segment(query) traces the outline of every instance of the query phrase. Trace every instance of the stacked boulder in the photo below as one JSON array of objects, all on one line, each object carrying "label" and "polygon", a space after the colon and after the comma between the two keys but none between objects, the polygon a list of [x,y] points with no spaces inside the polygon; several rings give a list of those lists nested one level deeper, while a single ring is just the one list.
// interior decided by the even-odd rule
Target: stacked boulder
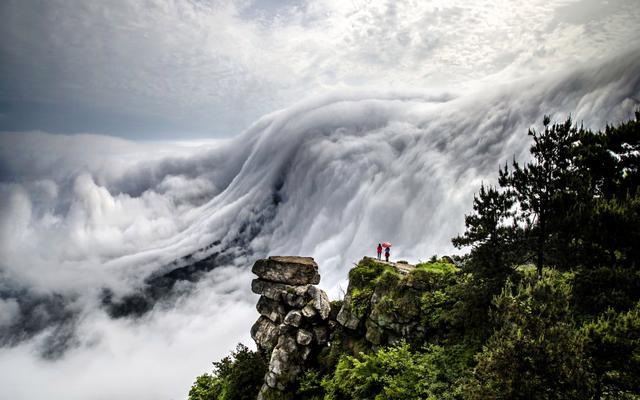
[{"label": "stacked boulder", "polygon": [[252,281],[252,292],[261,295],[257,304],[257,310],[261,315],[250,331],[259,349],[265,352],[269,357],[269,363],[263,386],[258,399],[271,398],[284,398],[277,393],[282,394],[303,370],[309,357],[321,347],[326,346],[329,340],[329,316],[331,307],[327,294],[315,286],[320,280],[317,263],[310,257],[277,256],[256,261],[251,271],[259,277]]}]

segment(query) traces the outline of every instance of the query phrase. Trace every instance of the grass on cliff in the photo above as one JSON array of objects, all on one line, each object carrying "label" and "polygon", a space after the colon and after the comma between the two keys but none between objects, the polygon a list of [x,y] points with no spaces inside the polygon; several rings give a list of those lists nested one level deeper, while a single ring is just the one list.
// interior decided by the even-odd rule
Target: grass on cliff
[{"label": "grass on cliff", "polygon": [[[381,284],[394,284],[403,278],[396,268],[387,264],[378,262],[374,259],[368,258],[363,258],[349,273],[349,282],[355,288],[362,288],[379,286]],[[445,274],[452,274],[458,272],[459,268],[454,264],[439,259],[439,261],[422,262],[416,265],[414,271],[422,271],[430,273]]]},{"label": "grass on cliff", "polygon": [[394,267],[370,258],[363,258],[349,273],[352,310],[358,318],[367,314],[371,307],[371,298],[375,292],[382,296],[381,305],[386,297],[392,300],[390,304],[406,311],[412,308],[402,301],[407,297],[416,297],[409,293],[405,293],[407,288],[428,291],[444,288],[454,283],[456,274],[459,270],[455,265],[442,260],[420,263],[409,274],[403,275]]},{"label": "grass on cliff", "polygon": [[416,265],[416,269],[424,270],[429,272],[440,273],[456,273],[460,269],[454,264],[443,261],[436,261],[434,262],[423,262]]},{"label": "grass on cliff", "polygon": [[385,274],[394,276],[400,277],[400,275],[396,268],[387,264],[378,262],[376,260],[369,258],[363,258],[349,273],[349,283],[355,287],[362,287],[372,285],[374,285],[380,281]]},{"label": "grass on cliff", "polygon": [[401,278],[400,274],[395,267],[366,258],[358,263],[349,273],[350,289],[352,310],[356,316],[361,317],[366,314],[370,306],[370,300],[376,288],[380,289],[384,288],[388,289],[394,287]]}]

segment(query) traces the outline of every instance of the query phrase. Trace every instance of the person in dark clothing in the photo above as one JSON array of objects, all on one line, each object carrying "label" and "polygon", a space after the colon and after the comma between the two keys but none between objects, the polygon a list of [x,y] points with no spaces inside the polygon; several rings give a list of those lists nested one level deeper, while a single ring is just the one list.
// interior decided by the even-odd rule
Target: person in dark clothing
[{"label": "person in dark clothing", "polygon": [[378,260],[381,260],[382,253],[382,249],[383,249],[381,244],[379,243],[377,247],[377,256]]},{"label": "person in dark clothing", "polygon": [[387,262],[389,261],[390,253],[390,247],[386,247],[385,252],[385,258]]}]

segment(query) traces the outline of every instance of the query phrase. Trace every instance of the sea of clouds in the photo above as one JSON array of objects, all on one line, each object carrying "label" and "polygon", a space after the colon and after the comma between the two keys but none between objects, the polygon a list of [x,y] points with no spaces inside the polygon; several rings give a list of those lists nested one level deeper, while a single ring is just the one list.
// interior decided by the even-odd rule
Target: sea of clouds
[{"label": "sea of clouds", "polygon": [[[464,230],[464,215],[481,183],[494,183],[499,164],[525,158],[530,144],[527,129],[540,126],[544,113],[561,122],[568,116],[594,130],[630,118],[640,103],[640,53],[635,51],[600,64],[580,68],[572,72],[489,87],[473,93],[385,92],[342,92],[309,99],[263,117],[235,138],[198,143],[136,142],[95,135],[53,135],[41,132],[0,134],[0,319],[0,383],[3,398],[18,399],[183,399],[195,376],[209,370],[211,362],[225,355],[240,341],[250,345],[249,328],[258,316],[254,309],[256,297],[250,293],[250,267],[256,258],[278,254],[314,256],[321,268],[322,287],[338,298],[350,267],[382,240],[394,243],[392,258],[414,261],[454,252],[449,239]],[[100,294],[106,287],[118,296],[135,291],[149,275],[163,271],[177,259],[191,254],[196,259],[232,249],[237,256],[209,273],[172,302],[162,302],[141,318],[111,319],[100,304]]]}]

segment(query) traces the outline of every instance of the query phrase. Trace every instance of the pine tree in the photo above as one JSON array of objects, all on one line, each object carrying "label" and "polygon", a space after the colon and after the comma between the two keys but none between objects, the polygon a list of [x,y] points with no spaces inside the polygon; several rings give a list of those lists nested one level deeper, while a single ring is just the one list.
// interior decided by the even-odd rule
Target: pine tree
[{"label": "pine tree", "polygon": [[567,246],[566,238],[556,234],[552,241],[551,233],[559,231],[566,220],[567,210],[572,207],[576,194],[575,185],[575,167],[572,162],[572,153],[577,141],[579,131],[577,127],[573,126],[570,118],[563,123],[550,125],[550,117],[544,116],[544,130],[540,132],[530,129],[527,135],[532,136],[534,143],[529,150],[533,159],[522,166],[514,159],[511,172],[507,166],[499,172],[499,184],[517,198],[519,208],[518,219],[524,225],[535,260],[538,276],[542,275],[543,264],[551,251],[552,243]]},{"label": "pine tree", "polygon": [[513,198],[508,192],[500,192],[494,187],[486,187],[483,183],[478,194],[474,196],[473,207],[473,214],[465,215],[466,232],[462,235],[452,239],[452,243],[458,248],[472,246],[471,255],[473,272],[476,277],[495,281],[497,287],[501,287],[512,268],[513,243],[516,236],[514,232],[514,225],[510,223],[514,215],[512,210],[514,202]]},{"label": "pine tree", "polygon": [[580,195],[576,202],[574,218],[576,227],[574,235],[579,245],[574,251],[581,256],[578,262],[581,266],[600,265],[634,267],[640,257],[637,244],[640,239],[640,193],[638,189],[640,182],[640,112],[636,112],[636,120],[625,122],[617,126],[607,126],[604,132],[593,133],[584,130],[579,137],[579,145],[574,148],[573,161],[580,176]]}]

